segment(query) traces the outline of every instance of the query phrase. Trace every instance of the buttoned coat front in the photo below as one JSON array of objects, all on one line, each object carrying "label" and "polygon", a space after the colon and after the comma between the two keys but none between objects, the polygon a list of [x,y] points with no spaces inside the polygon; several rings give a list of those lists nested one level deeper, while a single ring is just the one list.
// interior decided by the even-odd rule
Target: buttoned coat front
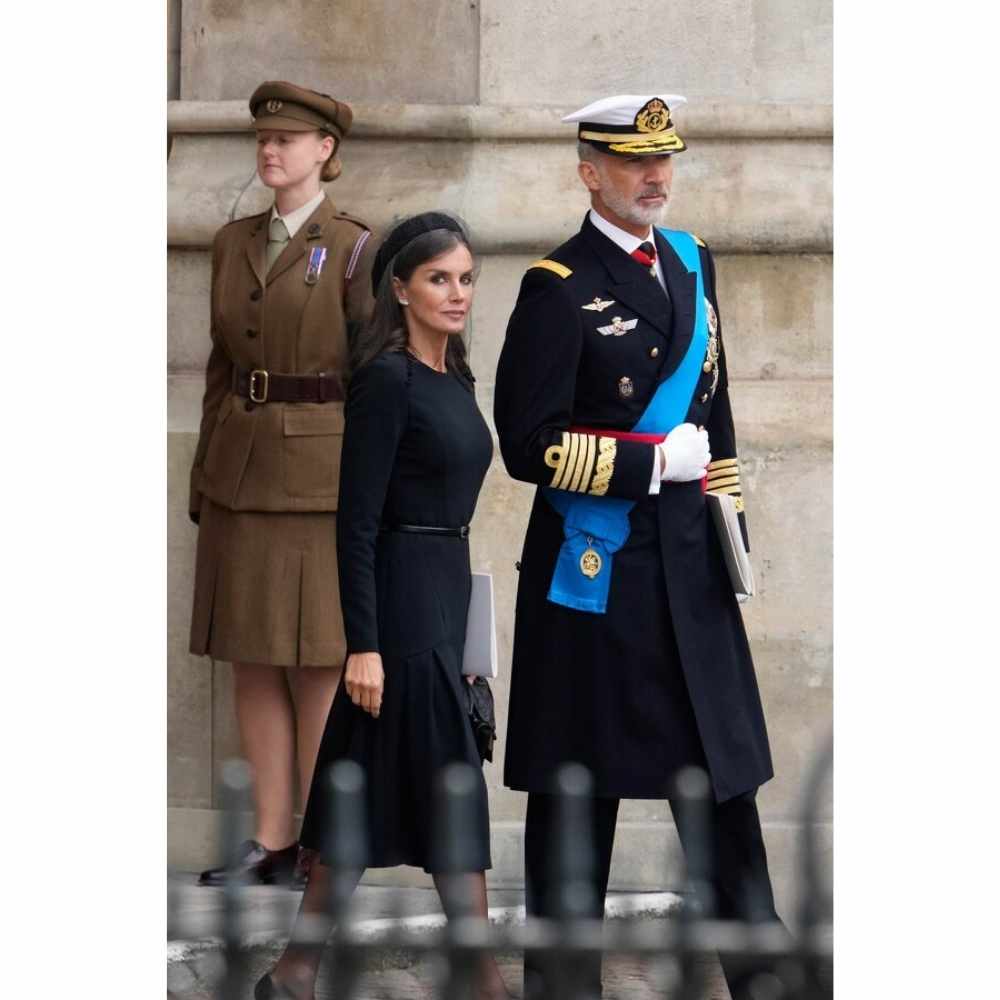
[{"label": "buttoned coat front", "polygon": [[[292,374],[347,373],[349,327],[361,325],[371,314],[370,270],[376,242],[365,224],[337,210],[330,199],[325,197],[266,272],[269,212],[238,220],[222,228],[215,237],[212,260],[211,327],[212,349],[207,368],[200,433],[191,475],[190,512],[196,518],[202,495],[227,508],[240,511],[331,511],[336,509],[344,413],[343,401],[318,403],[267,402],[257,406],[233,392],[234,368]],[[305,280],[311,250],[326,249],[326,257],[318,279],[312,284]]]},{"label": "buttoned coat front", "polygon": [[[291,666],[335,666],[344,662],[346,648],[337,581],[336,514],[344,424],[344,400],[316,402],[251,401],[234,390],[236,374],[257,371],[289,375],[337,374],[345,384],[351,332],[369,319],[373,303],[369,276],[376,243],[367,225],[337,210],[326,196],[266,271],[269,212],[232,222],[217,233],[212,253],[211,342],[199,438],[191,472],[190,514],[199,525],[190,651],[226,661]],[[308,265],[325,255],[321,269],[307,274]],[[255,395],[260,397],[266,381],[255,379]]]},{"label": "buttoned coat front", "polygon": [[[631,432],[661,383],[676,371],[693,339],[697,281],[661,234],[654,235],[669,297],[646,267],[630,257],[587,219],[579,233],[527,271],[507,331],[495,383],[495,419],[503,460],[512,477],[548,488],[632,500],[629,538],[613,558],[606,614],[577,610],[547,599],[564,535],[562,519],[541,488],[536,492],[520,561],[505,764],[505,783],[519,791],[550,792],[554,770],[563,762],[581,762],[591,770],[599,797],[665,798],[675,772],[685,764],[707,767],[719,802],[757,787],[773,775],[768,740],[747,637],[700,481],[662,483],[659,495],[649,495],[654,466],[653,444],[601,435],[602,429]],[[715,328],[685,419],[708,430],[712,455],[707,488],[738,495],[738,466],[711,253],[699,245],[707,312]]]}]

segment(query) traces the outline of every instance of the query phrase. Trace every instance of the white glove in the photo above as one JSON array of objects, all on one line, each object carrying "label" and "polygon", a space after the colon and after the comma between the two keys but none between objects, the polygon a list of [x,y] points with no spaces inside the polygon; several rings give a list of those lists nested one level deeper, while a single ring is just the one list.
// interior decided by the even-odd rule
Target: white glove
[{"label": "white glove", "polygon": [[706,468],[711,459],[708,436],[706,430],[700,430],[690,423],[684,423],[673,429],[658,447],[661,454],[661,481],[685,482],[701,479],[706,473]]}]

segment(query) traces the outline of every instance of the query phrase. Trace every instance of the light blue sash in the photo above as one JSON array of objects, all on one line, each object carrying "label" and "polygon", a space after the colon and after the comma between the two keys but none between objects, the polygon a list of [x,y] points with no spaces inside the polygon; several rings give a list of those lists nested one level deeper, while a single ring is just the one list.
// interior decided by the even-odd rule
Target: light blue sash
[{"label": "light blue sash", "polygon": [[[546,487],[544,492],[547,499],[564,520],[564,541],[560,549],[548,596],[549,601],[575,609],[600,614],[605,613],[610,586],[613,554],[624,545],[630,532],[629,513],[636,501],[613,497],[587,495]],[[676,252],[688,271],[696,274],[696,303],[693,335],[685,356],[673,374],[659,385],[649,405],[632,430],[637,433],[664,435],[684,421],[699,379],[708,344],[708,337],[703,282],[698,245],[691,234],[657,227],[659,232]],[[581,558],[589,547],[598,552],[602,565],[596,576],[589,577],[581,571]]]}]

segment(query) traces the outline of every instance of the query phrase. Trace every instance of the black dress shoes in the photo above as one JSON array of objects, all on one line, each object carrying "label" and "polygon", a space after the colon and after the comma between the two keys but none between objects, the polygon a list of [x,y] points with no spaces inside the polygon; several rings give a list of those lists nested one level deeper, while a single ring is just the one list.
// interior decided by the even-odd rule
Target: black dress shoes
[{"label": "black dress shoes", "polygon": [[258,980],[253,992],[253,1000],[303,1000],[307,995],[310,1000],[316,995],[311,990],[306,994],[294,993],[282,983],[275,982],[270,973]]},{"label": "black dress shoes", "polygon": [[262,885],[291,884],[298,855],[298,842],[278,851],[270,851],[255,840],[247,840],[239,846],[236,862],[232,865],[210,869],[201,873],[197,884],[204,886],[222,886],[234,881],[246,885]]},{"label": "black dress shoes", "polygon": [[319,854],[315,849],[300,847],[298,854],[291,881],[291,889],[300,891],[304,890],[308,882],[313,863],[318,860]]},{"label": "black dress shoes", "polygon": [[267,974],[257,982],[254,992],[254,1000],[298,1000],[295,994],[279,983],[277,983],[271,978],[270,974]]}]

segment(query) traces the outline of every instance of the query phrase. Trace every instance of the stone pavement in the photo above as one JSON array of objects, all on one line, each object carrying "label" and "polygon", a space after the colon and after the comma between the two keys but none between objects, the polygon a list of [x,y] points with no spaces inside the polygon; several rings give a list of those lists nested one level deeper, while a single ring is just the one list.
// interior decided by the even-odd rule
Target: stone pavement
[{"label": "stone pavement", "polygon": [[[438,968],[428,959],[405,967],[374,969],[363,975],[355,1000],[437,1000],[441,993],[437,986]],[[604,962],[604,1000],[663,1000],[671,995],[657,986],[657,976],[642,961],[630,956],[612,956]],[[709,979],[701,1000],[731,1000],[717,962],[713,959],[702,969]],[[499,966],[508,988],[516,998],[521,996],[521,959],[501,956]],[[245,993],[241,993],[241,999],[251,1000],[253,984],[271,967],[274,955],[255,953],[252,957]],[[220,1000],[208,984],[202,983],[189,990],[168,993],[169,1000]],[[332,1000],[333,995],[330,982],[322,973],[316,989],[316,1000]]]},{"label": "stone pavement", "polygon": [[[172,1000],[216,1000],[214,989],[225,969],[217,936],[223,900],[221,890],[196,887],[193,875],[172,872],[168,878],[171,914],[168,949],[168,997]],[[240,997],[252,998],[252,986],[274,963],[299,902],[300,894],[281,888],[257,887],[245,891],[243,931],[247,946],[246,987]],[[386,952],[371,963],[360,984],[356,1000],[427,1000],[439,996],[440,961],[400,952]],[[362,886],[355,892],[355,919],[375,928],[387,920],[405,919],[410,926],[435,926],[440,920],[440,904],[434,890]],[[604,966],[604,1000],[639,1000],[670,995],[664,992],[663,972],[632,956],[608,956]],[[640,894],[609,894],[607,915],[612,919],[626,911],[639,913],[648,918],[665,920],[679,899],[668,893]],[[491,919],[502,921],[517,919],[517,907],[524,905],[521,890],[498,890],[490,893]],[[717,960],[703,968],[708,981],[703,1000],[730,1000]],[[513,995],[521,996],[521,957],[512,955],[499,956],[500,969]],[[316,1000],[329,1000],[333,993],[324,968],[317,985]]]}]

